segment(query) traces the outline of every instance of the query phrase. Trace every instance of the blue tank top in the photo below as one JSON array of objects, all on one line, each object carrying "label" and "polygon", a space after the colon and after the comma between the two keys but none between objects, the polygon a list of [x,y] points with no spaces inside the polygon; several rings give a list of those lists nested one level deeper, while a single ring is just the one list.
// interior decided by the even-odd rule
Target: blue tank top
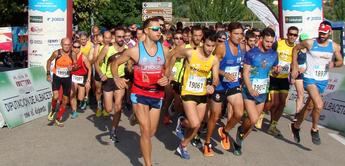
[{"label": "blue tank top", "polygon": [[228,73],[236,75],[237,79],[235,80],[237,81],[231,82],[224,77],[222,76],[220,76],[220,82],[216,88],[217,92],[219,89],[219,91],[232,88],[239,86],[240,86],[239,77],[240,72],[241,68],[241,63],[243,58],[243,54],[240,45],[238,45],[238,52],[237,56],[233,55],[230,48],[228,40],[225,41],[226,52],[224,58],[221,60],[220,65],[220,70],[221,70]]}]

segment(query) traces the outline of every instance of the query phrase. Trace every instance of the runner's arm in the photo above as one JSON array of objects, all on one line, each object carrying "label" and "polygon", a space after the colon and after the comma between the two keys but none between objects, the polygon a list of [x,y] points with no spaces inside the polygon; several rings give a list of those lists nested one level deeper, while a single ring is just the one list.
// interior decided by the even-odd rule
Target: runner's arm
[{"label": "runner's arm", "polygon": [[335,43],[334,43],[333,47],[334,47],[335,63],[334,62],[335,67],[341,67],[343,64],[343,58],[341,54],[341,49],[339,45]]},{"label": "runner's arm", "polygon": [[215,88],[218,84],[219,82],[219,60],[217,56],[214,58],[212,69],[212,78],[213,76],[212,81],[213,79],[212,84]]},{"label": "runner's arm", "polygon": [[83,56],[83,62],[85,65],[88,71],[87,82],[90,82],[91,78],[91,73],[92,69],[91,71],[91,66],[90,62],[87,57]]},{"label": "runner's arm", "polygon": [[47,75],[50,75],[50,70],[52,61],[54,61],[58,55],[58,51],[54,51],[50,57],[47,61],[46,67]]},{"label": "runner's arm", "polygon": [[132,58],[131,55],[135,54],[134,49],[132,49],[137,47],[133,47],[133,48],[128,49],[123,52],[118,58],[111,63],[111,72],[113,76],[114,80],[118,78],[119,78],[118,73],[118,67],[122,64],[129,61]]}]

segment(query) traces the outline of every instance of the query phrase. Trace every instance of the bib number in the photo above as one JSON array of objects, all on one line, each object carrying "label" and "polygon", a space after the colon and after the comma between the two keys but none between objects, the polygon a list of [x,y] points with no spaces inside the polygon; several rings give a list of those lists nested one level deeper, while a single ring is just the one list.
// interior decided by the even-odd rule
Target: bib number
[{"label": "bib number", "polygon": [[[232,82],[236,82],[238,81],[239,73],[239,66],[230,66],[232,67],[227,67],[225,68],[225,72],[230,74],[234,76],[235,78],[236,79]],[[227,80],[224,76],[223,81],[225,82],[229,82],[231,81]]]},{"label": "bib number", "polygon": [[283,74],[289,74],[290,70],[290,63],[288,62],[280,61],[279,64],[280,65],[282,69],[280,73]]},{"label": "bib number", "polygon": [[266,79],[253,79],[252,84],[253,89],[256,91],[260,94],[264,94],[268,92],[268,84],[269,80],[268,78]]},{"label": "bib number", "polygon": [[187,82],[187,85],[186,90],[201,93],[199,92],[203,92],[206,81],[206,78],[204,77],[190,76]]},{"label": "bib number", "polygon": [[327,77],[328,71],[327,71],[325,66],[317,65],[319,66],[314,66],[314,73],[315,79],[320,80],[327,80]]},{"label": "bib number", "polygon": [[72,82],[79,84],[83,84],[84,82],[84,76],[72,75]]},{"label": "bib number", "polygon": [[57,68],[56,71],[56,75],[61,78],[66,78],[70,76],[70,70],[69,72],[68,68]]}]

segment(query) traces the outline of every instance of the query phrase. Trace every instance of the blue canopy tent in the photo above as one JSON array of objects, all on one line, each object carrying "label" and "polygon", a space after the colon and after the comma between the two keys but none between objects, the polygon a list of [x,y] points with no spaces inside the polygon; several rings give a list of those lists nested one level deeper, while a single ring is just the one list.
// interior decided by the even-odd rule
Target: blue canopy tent
[{"label": "blue canopy tent", "polygon": [[344,33],[345,27],[345,22],[335,22],[328,20],[327,21],[331,23],[332,29],[333,30],[339,30],[341,31],[340,44],[342,52],[341,52],[344,58],[345,52],[345,31]]}]

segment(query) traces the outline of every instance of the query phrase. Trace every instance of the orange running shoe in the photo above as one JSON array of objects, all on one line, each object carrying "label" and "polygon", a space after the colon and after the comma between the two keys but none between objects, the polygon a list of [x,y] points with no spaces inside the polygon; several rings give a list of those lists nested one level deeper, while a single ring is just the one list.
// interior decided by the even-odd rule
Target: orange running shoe
[{"label": "orange running shoe", "polygon": [[221,139],[221,144],[223,149],[225,150],[229,150],[230,148],[230,142],[228,134],[223,132],[224,128],[223,127],[219,127],[221,128],[218,128],[218,132],[219,136]]}]

